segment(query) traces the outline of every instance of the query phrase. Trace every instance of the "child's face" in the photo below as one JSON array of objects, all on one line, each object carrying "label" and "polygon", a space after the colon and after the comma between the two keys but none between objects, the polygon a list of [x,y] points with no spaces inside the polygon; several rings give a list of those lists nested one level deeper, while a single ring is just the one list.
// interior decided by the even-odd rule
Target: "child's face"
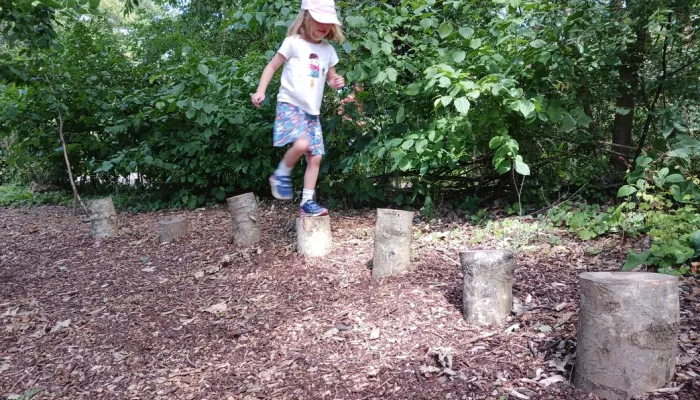
[{"label": "child's face", "polygon": [[333,25],[329,24],[320,23],[312,19],[310,21],[309,37],[315,41],[319,41],[324,38],[328,35]]}]

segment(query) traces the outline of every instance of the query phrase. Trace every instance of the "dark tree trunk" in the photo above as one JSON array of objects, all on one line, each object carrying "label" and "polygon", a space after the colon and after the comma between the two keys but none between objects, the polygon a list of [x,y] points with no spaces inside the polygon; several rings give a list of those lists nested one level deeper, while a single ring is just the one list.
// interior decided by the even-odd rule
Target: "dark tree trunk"
[{"label": "dark tree trunk", "polygon": [[[626,1],[626,7],[634,23],[634,29],[637,39],[620,55],[621,63],[619,70],[619,96],[616,101],[616,108],[626,110],[626,115],[616,111],[612,133],[612,150],[620,154],[612,154],[610,162],[618,170],[623,171],[627,169],[627,164],[633,137],[634,118],[638,92],[639,80],[639,72],[644,61],[649,35],[646,25],[649,17],[647,7],[643,1]],[[622,1],[615,1],[613,7],[618,11],[624,11]]]}]

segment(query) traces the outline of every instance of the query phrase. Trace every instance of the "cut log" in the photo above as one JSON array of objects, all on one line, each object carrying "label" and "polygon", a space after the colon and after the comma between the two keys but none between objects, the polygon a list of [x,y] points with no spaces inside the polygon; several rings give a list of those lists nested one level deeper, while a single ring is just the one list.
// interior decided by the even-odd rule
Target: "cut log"
[{"label": "cut log", "polygon": [[505,250],[482,250],[460,252],[460,259],[463,275],[463,317],[467,323],[482,326],[500,323],[510,314],[512,307],[512,287],[516,263],[515,256],[512,252]]},{"label": "cut log", "polygon": [[251,246],[259,242],[261,234],[258,221],[259,217],[256,196],[252,193],[245,194],[233,197],[227,199],[228,207],[232,222],[232,229],[231,238],[233,243],[240,246]]},{"label": "cut log", "polygon": [[186,217],[172,217],[159,221],[160,243],[168,243],[173,241],[187,234],[188,221]]},{"label": "cut log", "polygon": [[111,198],[104,198],[90,201],[89,205],[91,226],[91,234],[95,239],[116,236],[119,228],[117,215]]},{"label": "cut log", "polygon": [[389,209],[378,209],[375,232],[372,277],[375,279],[386,277],[397,274],[402,274],[410,271],[411,265],[411,255],[412,225],[414,216],[413,212]]},{"label": "cut log", "polygon": [[677,278],[656,273],[590,272],[580,275],[580,304],[574,384],[578,388],[609,400],[626,400],[664,387],[674,377],[680,312]]},{"label": "cut log", "polygon": [[296,219],[297,247],[298,252],[310,257],[321,257],[330,253],[332,246],[332,236],[329,216],[322,216],[320,217],[305,217]]}]

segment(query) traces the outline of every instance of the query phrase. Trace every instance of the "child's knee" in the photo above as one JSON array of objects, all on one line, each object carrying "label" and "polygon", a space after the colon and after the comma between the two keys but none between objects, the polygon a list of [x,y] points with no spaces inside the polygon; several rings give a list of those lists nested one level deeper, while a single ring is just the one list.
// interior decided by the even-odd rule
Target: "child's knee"
[{"label": "child's knee", "polygon": [[300,148],[307,149],[310,144],[310,142],[308,138],[306,137],[299,137],[294,144],[295,147]]}]

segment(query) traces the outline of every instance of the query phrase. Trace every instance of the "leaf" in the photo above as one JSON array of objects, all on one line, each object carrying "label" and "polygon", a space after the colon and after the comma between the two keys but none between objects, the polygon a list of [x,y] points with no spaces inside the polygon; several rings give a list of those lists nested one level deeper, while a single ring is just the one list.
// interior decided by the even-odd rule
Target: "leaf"
[{"label": "leaf", "polygon": [[407,87],[405,93],[410,96],[413,96],[417,95],[420,91],[422,85],[420,83],[414,82]]},{"label": "leaf", "polygon": [[463,51],[458,51],[454,53],[453,58],[453,59],[455,63],[460,63],[464,61],[466,57],[466,53]]},{"label": "leaf", "polygon": [[462,26],[464,27],[460,27],[458,32],[463,38],[468,39],[472,38],[474,34],[474,29],[470,28],[472,27]]},{"label": "leaf", "polygon": [[641,253],[637,253],[631,250],[628,254],[627,260],[622,269],[624,271],[629,271],[634,269],[645,263],[651,254],[651,250],[647,250]]},{"label": "leaf", "polygon": [[531,42],[530,41],[530,46],[534,48],[538,49],[546,45],[547,44],[544,40],[538,39],[535,40]]},{"label": "leaf", "polygon": [[433,22],[431,18],[425,18],[420,21],[421,28],[422,26],[424,29],[428,29],[431,27],[432,27]]},{"label": "leaf", "polygon": [[501,146],[505,140],[504,137],[500,136],[496,136],[491,139],[489,143],[489,148],[493,150]]},{"label": "leaf", "polygon": [[514,165],[515,163],[515,171],[519,174],[525,176],[529,176],[530,174],[530,169],[528,165],[522,161],[522,157],[518,155],[515,160]]},{"label": "leaf", "polygon": [[424,152],[428,144],[428,140],[424,139],[422,139],[417,142],[416,141],[415,148],[417,153],[420,154]]},{"label": "leaf", "polygon": [[438,31],[440,38],[444,39],[445,38],[449,36],[453,31],[453,27],[451,23],[452,22],[446,21],[439,26]]},{"label": "leaf", "polygon": [[403,105],[402,104],[397,112],[396,118],[396,122],[398,123],[401,123],[405,121],[405,109]]},{"label": "leaf", "polygon": [[547,387],[553,384],[560,382],[566,382],[567,380],[566,378],[561,375],[553,375],[549,377],[541,380],[537,383],[545,387]]},{"label": "leaf", "polygon": [[552,327],[548,325],[542,325],[539,327],[539,331],[545,333],[550,332],[552,331]]},{"label": "leaf", "polygon": [[680,183],[685,182],[685,178],[680,174],[671,174],[666,177],[665,181],[669,183]]},{"label": "leaf", "polygon": [[637,188],[631,185],[624,185],[618,190],[617,197],[626,197],[636,192]]},{"label": "leaf", "polygon": [[221,303],[215,304],[207,308],[202,310],[202,311],[210,313],[215,315],[219,315],[224,313],[227,312],[227,304],[223,302]]},{"label": "leaf", "polygon": [[391,82],[396,82],[397,78],[397,73],[396,69],[390,67],[385,70],[387,75],[387,76]]},{"label": "leaf", "polygon": [[165,103],[161,101],[160,101],[156,103],[156,107],[158,110],[162,110],[165,106]]},{"label": "leaf", "polygon": [[441,102],[444,107],[446,107],[453,101],[453,97],[451,96],[442,96],[440,99]]},{"label": "leaf", "polygon": [[594,238],[598,235],[596,233],[589,230],[584,229],[579,232],[579,237],[583,240],[589,240]]},{"label": "leaf", "polygon": [[520,326],[519,322],[508,327],[504,332],[504,334],[508,335],[511,334],[520,328]]},{"label": "leaf", "polygon": [[625,115],[629,114],[631,110],[628,108],[620,107],[616,107],[615,110],[616,113],[624,116]]},{"label": "leaf", "polygon": [[389,55],[391,54],[393,50],[393,46],[389,43],[384,41],[382,41],[381,48],[383,52],[387,55]]},{"label": "leaf", "polygon": [[566,131],[570,131],[574,129],[576,125],[576,122],[574,118],[567,112],[566,111],[563,115],[563,127]]},{"label": "leaf", "polygon": [[51,333],[54,333],[59,331],[63,329],[67,329],[70,325],[71,323],[71,319],[66,319],[68,320],[60,321],[51,329]]},{"label": "leaf", "polygon": [[198,69],[198,70],[202,75],[207,76],[209,73],[209,68],[204,64],[199,64]]},{"label": "leaf", "polygon": [[454,105],[457,111],[461,114],[466,114],[469,112],[470,108],[470,103],[469,101],[465,96],[457,98],[454,102]]},{"label": "leaf", "polygon": [[192,119],[195,116],[196,112],[194,108],[192,107],[191,107],[187,110],[186,115],[186,116],[188,119]]},{"label": "leaf", "polygon": [[470,41],[470,47],[475,50],[481,47],[482,42],[480,39],[476,38]]}]

